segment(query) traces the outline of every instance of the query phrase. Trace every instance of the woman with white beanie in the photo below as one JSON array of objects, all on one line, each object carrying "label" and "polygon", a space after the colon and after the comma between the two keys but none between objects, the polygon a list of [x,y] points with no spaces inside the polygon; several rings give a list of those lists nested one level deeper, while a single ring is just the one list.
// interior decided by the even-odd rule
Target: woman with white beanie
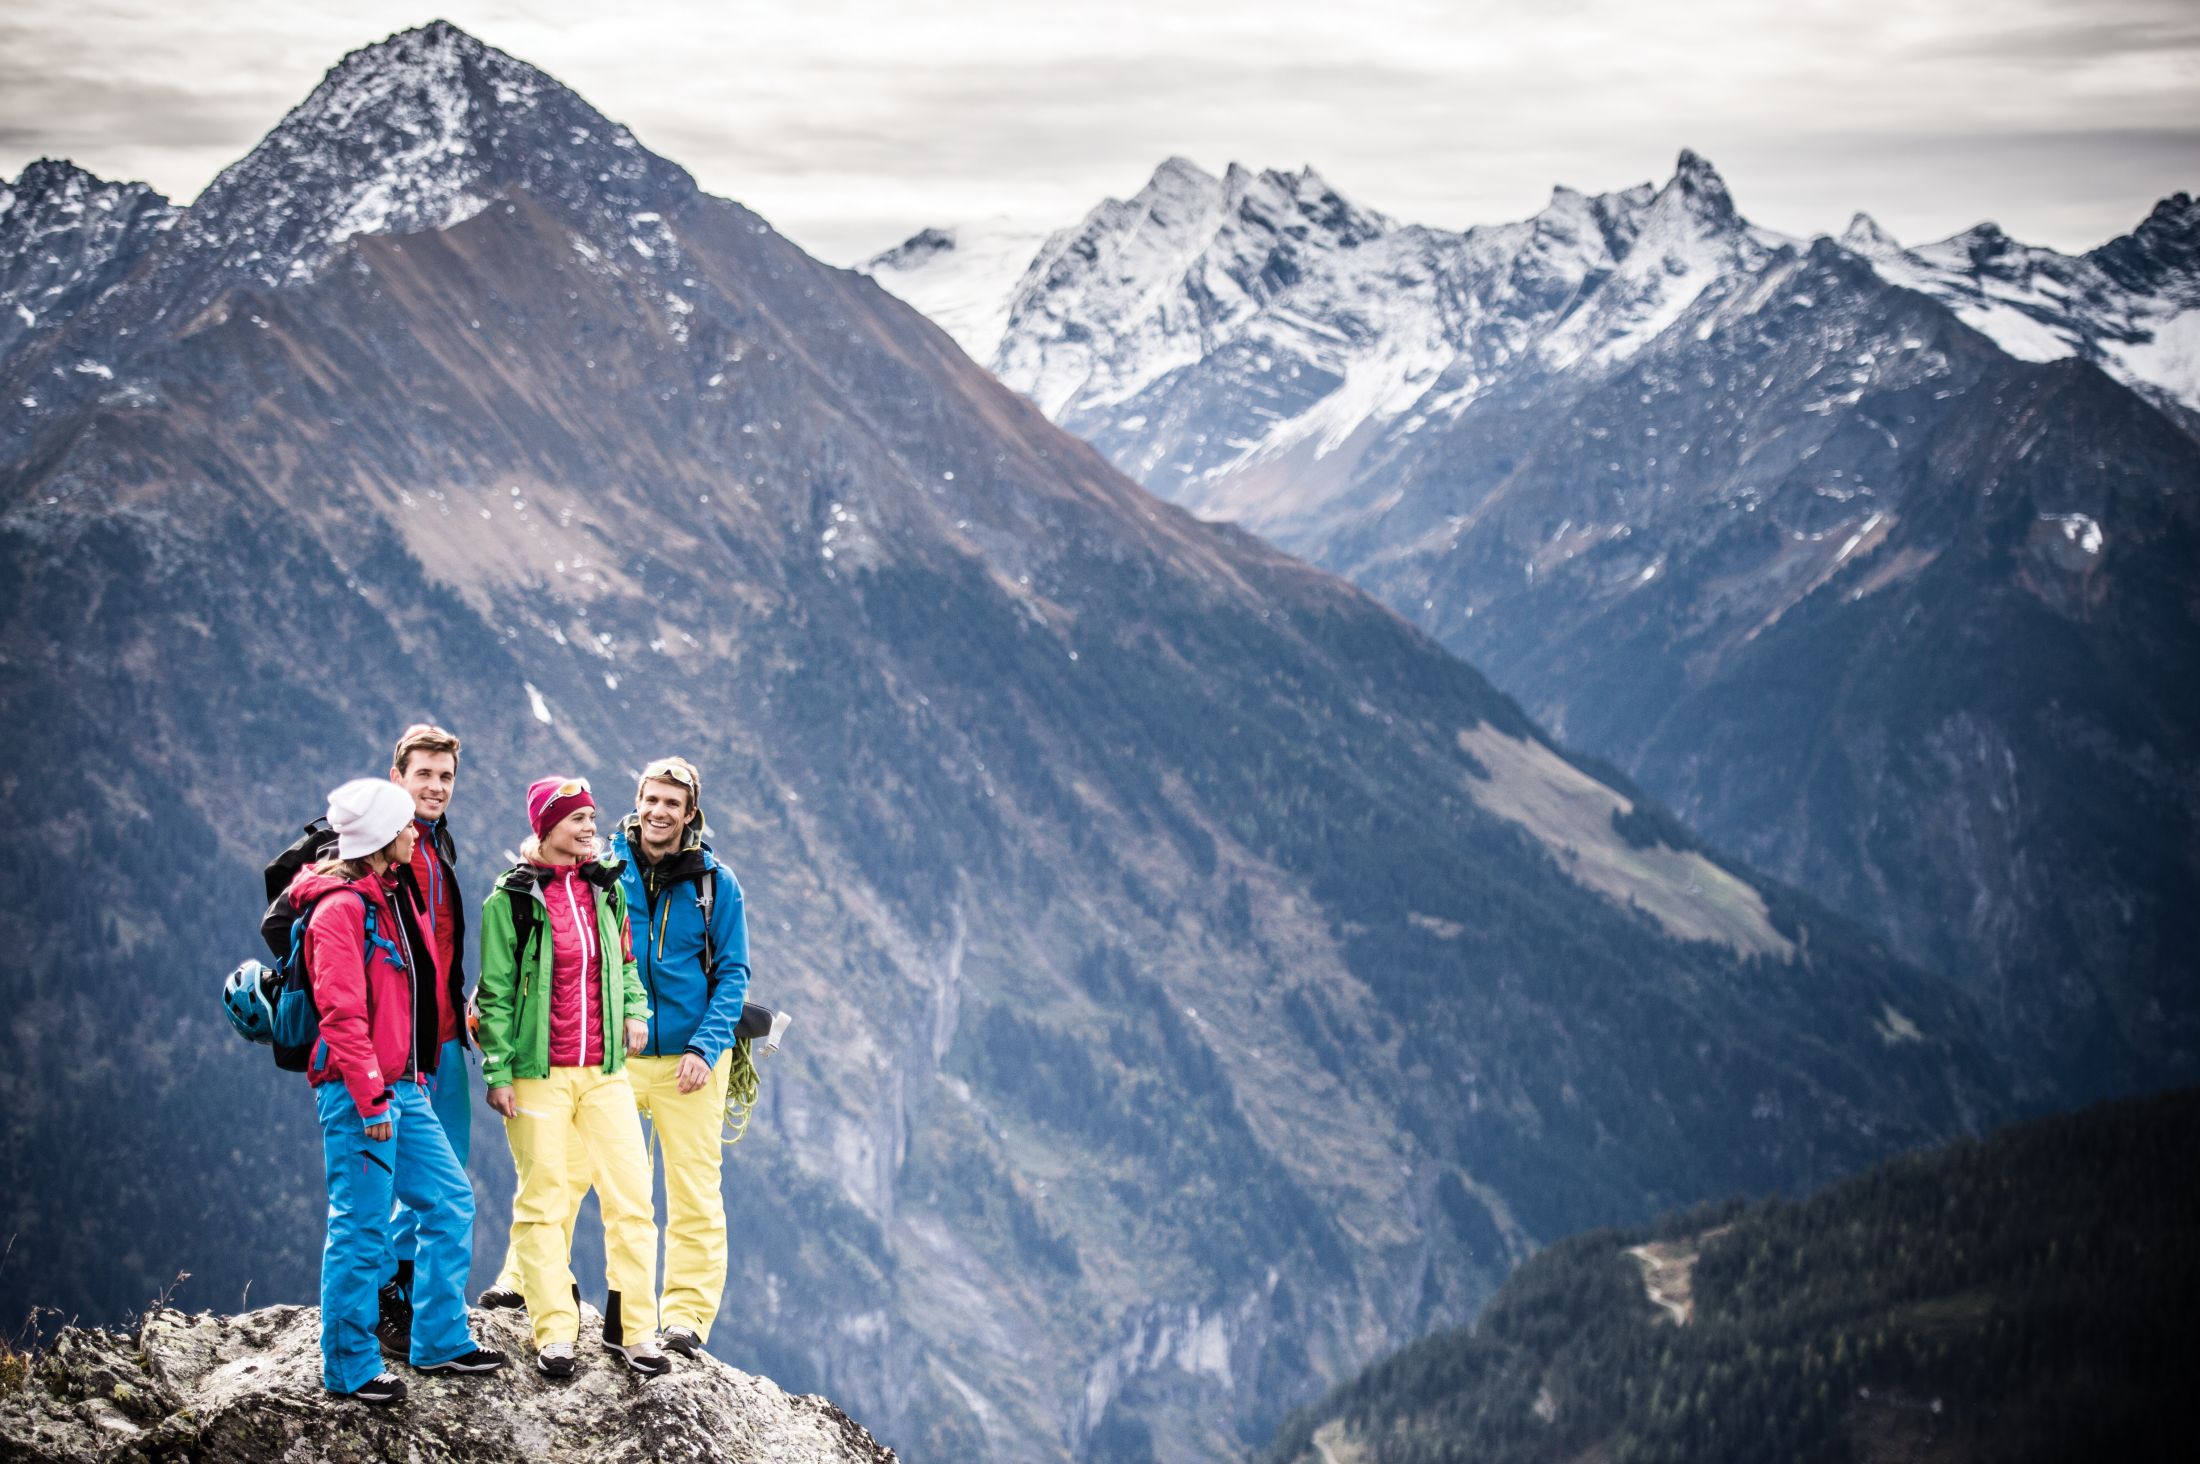
[{"label": "woman with white beanie", "polygon": [[422,1083],[437,1061],[432,990],[420,1002],[422,976],[414,971],[391,899],[397,871],[409,864],[417,834],[412,796],[384,778],[349,781],[330,793],[326,817],[338,840],[336,857],[301,870],[289,889],[291,903],[305,918],[304,956],[320,1030],[308,1068],[322,1132],[329,1205],[321,1284],[323,1384],[328,1391],[378,1405],[402,1400],[406,1384],[382,1369],[376,1335],[377,1291],[387,1271],[393,1199],[401,1199],[419,1218],[410,1362],[421,1371],[458,1374],[490,1372],[507,1364],[503,1353],[478,1346],[470,1333],[463,1290],[472,1250],[473,1194]]}]

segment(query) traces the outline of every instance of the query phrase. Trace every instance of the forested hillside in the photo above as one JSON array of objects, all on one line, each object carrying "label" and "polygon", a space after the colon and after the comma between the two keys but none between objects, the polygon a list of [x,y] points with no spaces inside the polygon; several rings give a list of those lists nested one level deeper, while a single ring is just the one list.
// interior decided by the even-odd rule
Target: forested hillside
[{"label": "forested hillside", "polygon": [[2200,1135],[2200,1090],[2186,1090],[2024,1125],[1877,1168],[1806,1199],[1702,1211],[1637,1231],[1602,1230],[1563,1241],[1522,1266],[1472,1327],[1429,1337],[1376,1365],[1289,1421],[1265,1457],[1270,1464],[1325,1458],[1351,1464],[1608,1459],[1615,1464],[1722,1461],[2133,1460],[2182,1456],[2194,1310],[2200,1299],[2200,1216],[2191,1158]]}]

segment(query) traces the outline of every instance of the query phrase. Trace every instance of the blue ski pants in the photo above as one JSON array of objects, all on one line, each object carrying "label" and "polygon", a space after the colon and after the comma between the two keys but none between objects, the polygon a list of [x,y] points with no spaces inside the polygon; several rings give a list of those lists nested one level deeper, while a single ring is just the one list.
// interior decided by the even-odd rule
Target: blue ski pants
[{"label": "blue ski pants", "polygon": [[446,1361],[473,1350],[463,1290],[471,1257],[474,1203],[471,1189],[422,1086],[399,1081],[385,1115],[393,1126],[390,1138],[373,1142],[344,1084],[332,1080],[314,1090],[323,1143],[329,1204],[321,1280],[323,1387],[343,1394],[357,1390],[383,1369],[375,1328],[378,1316],[377,1291],[389,1273],[392,1200],[400,1200],[419,1217],[410,1362],[417,1366]]},{"label": "blue ski pants", "polygon": [[[442,1125],[459,1168],[465,1171],[470,1159],[471,1085],[468,1051],[462,1038],[455,1038],[440,1047],[436,1072],[427,1078],[427,1087],[434,1113]],[[392,1243],[392,1263],[399,1264],[415,1261],[419,1223],[418,1216],[400,1200],[396,1212]]]}]

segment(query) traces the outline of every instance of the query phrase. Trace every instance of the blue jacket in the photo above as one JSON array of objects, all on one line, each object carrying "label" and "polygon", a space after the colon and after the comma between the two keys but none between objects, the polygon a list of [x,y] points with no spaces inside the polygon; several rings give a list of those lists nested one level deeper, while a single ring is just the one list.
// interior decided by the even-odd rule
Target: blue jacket
[{"label": "blue jacket", "polygon": [[[731,870],[719,864],[709,847],[691,833],[685,846],[651,866],[638,857],[640,840],[628,823],[612,833],[612,854],[625,863],[622,878],[632,930],[634,955],[651,1010],[646,1056],[670,1056],[693,1053],[712,1066],[732,1044],[750,980],[746,921],[741,886]],[[716,872],[710,910],[710,949],[716,970],[706,971],[701,891],[710,872]]]}]

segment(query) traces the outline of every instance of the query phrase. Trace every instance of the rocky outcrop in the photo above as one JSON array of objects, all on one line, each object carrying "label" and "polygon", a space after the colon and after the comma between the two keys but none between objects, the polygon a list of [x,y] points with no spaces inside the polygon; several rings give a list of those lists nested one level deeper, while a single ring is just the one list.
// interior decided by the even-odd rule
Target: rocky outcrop
[{"label": "rocky outcrop", "polygon": [[532,1371],[524,1316],[514,1312],[475,1313],[476,1336],[514,1356],[513,1367],[486,1377],[447,1379],[398,1368],[411,1389],[405,1402],[374,1408],[331,1397],[320,1386],[317,1309],[284,1305],[235,1316],[156,1310],[131,1334],[72,1328],[63,1332],[17,1387],[0,1397],[0,1458],[54,1461],[252,1460],[319,1461],[544,1461],[578,1456],[597,1461],[772,1461],[776,1464],[890,1464],[897,1456],[822,1396],[789,1396],[771,1382],[710,1359],[680,1362],[670,1376],[644,1382],[594,1346],[597,1316],[586,1313],[579,1374],[569,1384],[552,1383]]}]

